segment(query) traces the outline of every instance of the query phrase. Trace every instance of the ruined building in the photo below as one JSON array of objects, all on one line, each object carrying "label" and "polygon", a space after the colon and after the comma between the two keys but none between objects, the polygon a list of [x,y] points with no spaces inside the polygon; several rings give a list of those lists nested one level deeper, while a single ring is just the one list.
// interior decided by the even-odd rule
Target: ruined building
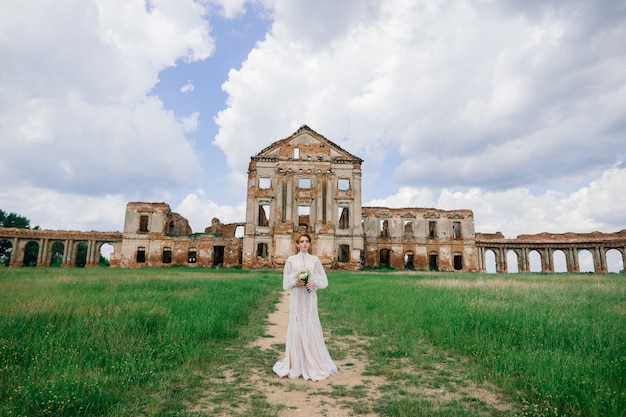
[{"label": "ruined building", "polygon": [[569,272],[579,271],[578,254],[583,249],[591,252],[596,273],[607,272],[606,251],[616,249],[626,266],[626,231],[612,233],[523,235],[515,239],[506,239],[500,234],[475,234],[473,212],[469,210],[442,210],[431,208],[361,207],[361,160],[307,126],[302,126],[289,137],[275,142],[251,157],[248,172],[246,222],[225,224],[216,219],[201,233],[193,233],[186,219],[171,210],[167,203],[132,202],[127,205],[123,232],[77,232],[0,228],[0,241],[11,247],[9,266],[22,266],[27,245],[37,245],[37,266],[47,266],[62,253],[62,266],[74,266],[79,248],[86,252],[85,266],[97,266],[100,249],[105,243],[113,246],[110,261],[111,266],[126,268],[180,265],[203,267],[242,267],[246,269],[280,269],[296,249],[295,240],[300,233],[310,233],[314,252],[328,269],[358,270],[363,267],[389,266],[396,269],[486,271],[486,253],[494,254],[497,272],[508,272],[508,255],[515,255],[519,272],[529,271],[529,258],[532,253],[539,254],[543,271],[554,271],[553,255],[559,251],[564,254]]}]

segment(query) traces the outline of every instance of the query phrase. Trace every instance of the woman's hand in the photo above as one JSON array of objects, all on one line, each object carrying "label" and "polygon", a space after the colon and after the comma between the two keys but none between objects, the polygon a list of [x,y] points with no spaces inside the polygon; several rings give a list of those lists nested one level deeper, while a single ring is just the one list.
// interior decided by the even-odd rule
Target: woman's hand
[{"label": "woman's hand", "polygon": [[296,286],[301,287],[301,286],[305,286],[305,284],[303,280],[296,280]]},{"label": "woman's hand", "polygon": [[313,280],[309,279],[308,284],[307,282],[306,288],[311,289],[313,289],[314,284]]}]

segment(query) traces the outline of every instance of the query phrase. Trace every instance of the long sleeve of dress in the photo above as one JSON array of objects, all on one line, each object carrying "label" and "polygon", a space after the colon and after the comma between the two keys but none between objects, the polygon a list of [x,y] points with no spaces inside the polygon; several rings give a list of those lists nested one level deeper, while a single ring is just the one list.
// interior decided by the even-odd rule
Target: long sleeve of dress
[{"label": "long sleeve of dress", "polygon": [[295,277],[296,272],[302,267],[306,267],[312,272],[311,277],[314,284],[314,289],[325,289],[328,285],[328,279],[325,270],[318,257],[313,255],[308,255],[302,260],[301,255],[294,255],[287,259],[283,273],[283,290],[288,290],[296,286],[297,279]]},{"label": "long sleeve of dress", "polygon": [[[281,377],[287,376],[294,379],[301,377],[305,379],[318,380],[324,379],[338,372],[337,368],[330,356],[325,343],[317,309],[317,289],[322,289],[328,287],[328,279],[322,264],[317,256],[299,253],[288,258],[285,265],[283,276],[283,290],[290,290],[289,301],[289,320],[286,338],[285,357],[274,364],[273,371]],[[313,281],[313,290],[309,292],[302,286],[296,286],[296,272],[304,266],[311,271],[310,277]]]}]

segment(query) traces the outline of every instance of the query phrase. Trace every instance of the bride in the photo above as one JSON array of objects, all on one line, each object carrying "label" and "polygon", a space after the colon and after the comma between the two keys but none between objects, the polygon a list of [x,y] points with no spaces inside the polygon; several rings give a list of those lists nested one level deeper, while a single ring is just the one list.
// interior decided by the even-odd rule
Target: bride
[{"label": "bride", "polygon": [[309,234],[301,234],[297,241],[298,253],[289,257],[286,262],[283,274],[283,290],[290,290],[289,320],[287,329],[285,357],[273,366],[273,371],[281,377],[287,376],[292,379],[302,378],[317,381],[338,373],[338,369],[332,360],[325,344],[317,309],[317,297],[316,290],[328,287],[328,281],[325,271],[318,257],[308,253],[311,240]]}]

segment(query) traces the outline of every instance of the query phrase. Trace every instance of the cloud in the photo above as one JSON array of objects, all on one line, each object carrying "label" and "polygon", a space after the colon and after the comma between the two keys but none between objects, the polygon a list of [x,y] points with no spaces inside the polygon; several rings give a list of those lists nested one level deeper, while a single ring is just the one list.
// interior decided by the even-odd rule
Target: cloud
[{"label": "cloud", "polygon": [[189,93],[193,91],[195,87],[194,86],[193,84],[189,79],[186,84],[182,87],[181,87],[180,91],[184,93]]},{"label": "cloud", "polygon": [[0,7],[0,55],[5,63],[0,70],[0,139],[5,157],[0,169],[1,178],[11,178],[12,185],[47,189],[62,194],[83,193],[89,195],[131,194],[141,190],[147,194],[159,189],[173,188],[189,181],[201,171],[197,156],[185,135],[189,130],[188,121],[165,109],[160,98],[150,94],[160,71],[181,61],[190,62],[208,58],[214,48],[204,8],[194,1],[162,1],[146,6],[143,1],[99,1],[89,2],[68,0],[52,3],[9,2]]},{"label": "cloud", "polygon": [[218,218],[222,224],[240,222],[244,222],[245,218],[246,206],[244,202],[235,207],[220,205],[208,198],[204,190],[198,189],[193,192],[188,194],[173,210],[184,216],[189,222],[194,232],[204,232],[205,228],[211,226],[212,218]]},{"label": "cloud", "polygon": [[61,230],[102,231],[123,231],[125,210],[127,202],[127,197],[120,194],[114,194],[102,196],[91,196],[75,193],[63,193],[48,189],[28,186],[22,187],[12,187],[7,183],[0,185],[0,206],[7,212],[14,212],[27,218],[31,221],[31,227],[39,226],[43,229]]},{"label": "cloud", "polygon": [[626,196],[621,190],[626,182],[626,168],[619,166],[606,170],[588,185],[568,194],[561,191],[547,190],[535,195],[529,188],[513,188],[503,191],[490,191],[474,188],[463,192],[444,189],[436,196],[428,189],[404,187],[397,193],[386,198],[365,202],[363,206],[406,207],[435,207],[446,210],[463,209],[470,209],[474,212],[475,224],[475,231],[486,233],[502,232],[507,238],[514,238],[521,234],[531,234],[545,232],[562,233],[567,232],[588,233],[592,231],[613,232],[626,228]]},{"label": "cloud", "polygon": [[[510,188],[546,187],[555,182],[588,180],[625,157],[608,149],[619,149],[625,130],[626,45],[622,42],[626,27],[623,8],[611,1],[601,14],[593,1],[546,2],[525,7],[508,3],[490,8],[483,2],[419,2],[398,0],[386,2],[343,2],[335,15],[324,1],[314,8],[308,2],[274,1],[274,24],[263,42],[259,42],[238,71],[233,69],[223,87],[229,96],[226,108],[215,118],[220,130],[213,142],[225,152],[230,167],[232,186],[245,188],[245,171],[251,149],[288,135],[305,123],[365,160],[364,176],[379,170],[385,157],[397,150],[400,156],[393,180],[398,187],[479,188],[504,191]],[[307,16],[306,25],[295,17]]]}]

